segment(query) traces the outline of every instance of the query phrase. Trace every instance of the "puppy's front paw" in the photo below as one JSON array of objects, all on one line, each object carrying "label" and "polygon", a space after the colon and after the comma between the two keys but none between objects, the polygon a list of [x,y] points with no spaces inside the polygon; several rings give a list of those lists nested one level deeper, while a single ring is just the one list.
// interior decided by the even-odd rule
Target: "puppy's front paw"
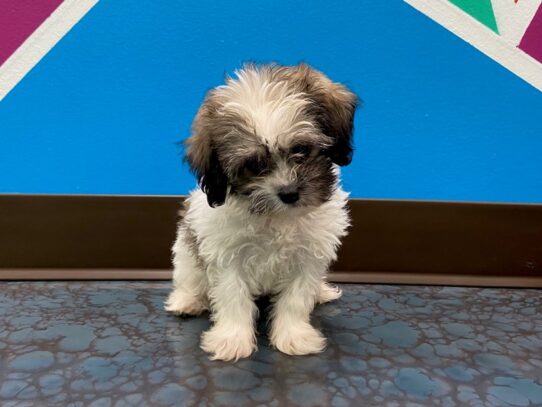
[{"label": "puppy's front paw", "polygon": [[284,329],[277,329],[273,331],[270,339],[272,344],[281,352],[291,355],[302,355],[320,353],[325,349],[326,344],[326,340],[320,332],[307,323],[296,326],[295,325]]},{"label": "puppy's front paw", "polygon": [[165,310],[178,315],[198,315],[207,310],[208,308],[204,301],[200,297],[180,289],[175,289],[169,296],[164,305]]},{"label": "puppy's front paw", "polygon": [[203,333],[201,337],[201,348],[206,352],[212,354],[211,360],[237,361],[239,359],[249,357],[257,348],[255,334],[253,329],[234,329],[226,330],[226,329],[214,327]]}]

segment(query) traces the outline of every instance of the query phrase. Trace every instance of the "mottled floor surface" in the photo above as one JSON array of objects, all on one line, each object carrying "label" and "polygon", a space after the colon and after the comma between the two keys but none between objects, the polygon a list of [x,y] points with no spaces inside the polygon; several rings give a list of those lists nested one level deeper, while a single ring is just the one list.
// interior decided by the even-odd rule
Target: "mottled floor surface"
[{"label": "mottled floor surface", "polygon": [[[163,282],[22,282],[0,284],[0,403],[1,407],[47,405],[67,406],[254,405],[287,406],[525,406],[542,405],[542,291],[528,290],[366,285],[343,285],[345,295],[337,303],[317,307],[313,320],[329,338],[329,348],[320,356],[288,357],[270,349],[266,337],[259,335],[259,350],[251,359],[232,364],[210,361],[197,345],[200,334],[208,325],[207,317],[181,319],[165,313],[162,306],[170,285]],[[260,322],[260,331],[265,331],[265,325]]]}]

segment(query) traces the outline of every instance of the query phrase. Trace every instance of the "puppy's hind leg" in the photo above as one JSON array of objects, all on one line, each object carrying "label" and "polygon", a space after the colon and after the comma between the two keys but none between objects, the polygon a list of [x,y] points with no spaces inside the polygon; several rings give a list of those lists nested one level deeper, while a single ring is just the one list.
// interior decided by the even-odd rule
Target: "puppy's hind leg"
[{"label": "puppy's hind leg", "polygon": [[173,279],[174,287],[165,303],[165,310],[178,315],[198,315],[209,309],[206,292],[207,286],[207,282],[204,269],[184,241],[183,231],[181,230],[173,249],[174,253],[174,272]]},{"label": "puppy's hind leg", "polygon": [[333,301],[340,298],[342,295],[342,290],[336,286],[331,285],[324,280],[322,280],[320,284],[320,288],[317,300],[318,303],[321,304]]}]

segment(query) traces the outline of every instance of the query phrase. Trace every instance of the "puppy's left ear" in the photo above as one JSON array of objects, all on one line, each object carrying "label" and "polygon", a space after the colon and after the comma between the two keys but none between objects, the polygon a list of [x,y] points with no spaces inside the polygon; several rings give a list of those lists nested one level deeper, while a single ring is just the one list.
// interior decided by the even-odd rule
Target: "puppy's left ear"
[{"label": "puppy's left ear", "polygon": [[329,78],[322,73],[304,64],[298,66],[301,76],[305,76],[305,87],[308,94],[314,101],[315,105],[316,118],[324,134],[331,138],[333,143],[325,152],[333,162],[341,166],[345,166],[351,163],[353,152],[353,133],[354,127],[353,123],[355,111],[358,105],[358,97],[342,84],[332,82]]}]

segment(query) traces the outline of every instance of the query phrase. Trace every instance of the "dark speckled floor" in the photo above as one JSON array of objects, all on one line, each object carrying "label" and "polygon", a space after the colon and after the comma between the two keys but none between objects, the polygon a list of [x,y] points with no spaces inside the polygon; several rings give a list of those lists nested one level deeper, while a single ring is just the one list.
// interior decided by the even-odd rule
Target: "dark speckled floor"
[{"label": "dark speckled floor", "polygon": [[[70,406],[251,405],[289,406],[542,406],[542,291],[528,290],[398,286],[344,285],[344,297],[336,303],[317,307],[313,320],[330,339],[327,351],[320,356],[290,357],[270,350],[264,335],[259,338],[259,350],[252,359],[233,364],[209,361],[197,345],[200,333],[209,325],[206,317],[182,319],[165,313],[161,307],[170,285],[164,282],[23,282],[0,284],[0,405],[4,407],[46,405]],[[260,322],[260,332],[266,329]]]}]

